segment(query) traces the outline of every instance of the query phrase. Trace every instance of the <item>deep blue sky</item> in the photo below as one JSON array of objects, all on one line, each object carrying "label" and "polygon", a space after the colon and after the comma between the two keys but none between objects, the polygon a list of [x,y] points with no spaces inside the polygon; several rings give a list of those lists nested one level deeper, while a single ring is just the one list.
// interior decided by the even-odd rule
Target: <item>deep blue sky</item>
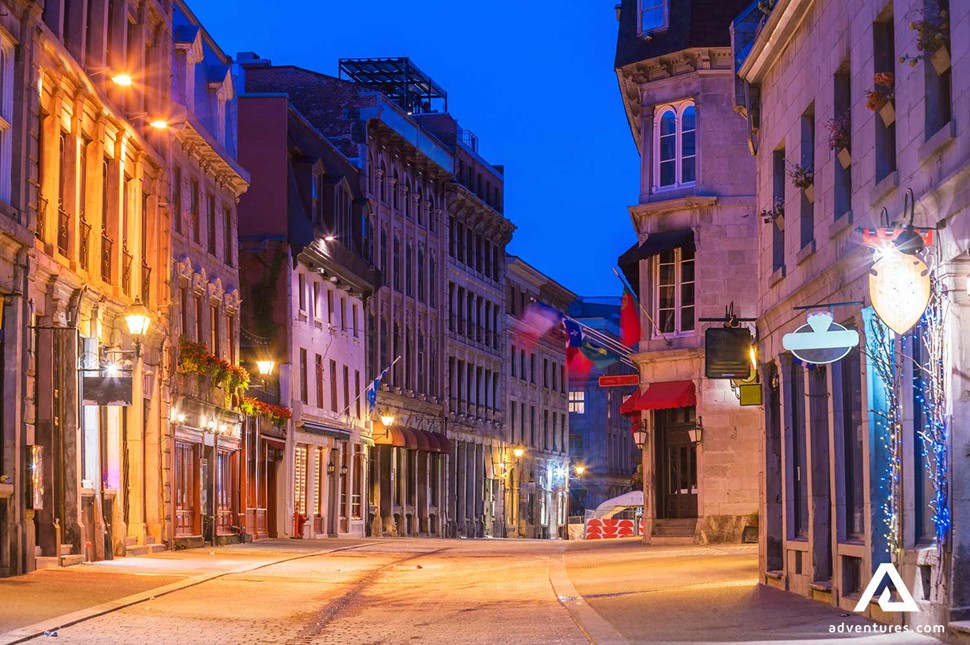
[{"label": "deep blue sky", "polygon": [[283,0],[268,12],[266,3],[253,0],[188,0],[192,9],[227,54],[250,50],[279,64],[293,64],[336,75],[339,57],[408,56],[448,92],[450,113],[480,137],[480,152],[492,163],[506,165],[506,214],[518,227],[509,250],[578,294],[587,296],[620,294],[620,284],[610,269],[618,256],[636,240],[626,207],[637,198],[638,155],[622,109],[613,63],[617,24],[612,0],[571,0],[555,2],[422,0]]}]

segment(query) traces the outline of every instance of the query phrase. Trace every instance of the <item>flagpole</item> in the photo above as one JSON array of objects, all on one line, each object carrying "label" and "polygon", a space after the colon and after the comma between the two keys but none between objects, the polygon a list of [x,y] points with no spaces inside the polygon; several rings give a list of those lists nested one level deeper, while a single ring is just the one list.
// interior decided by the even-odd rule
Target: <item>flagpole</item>
[{"label": "flagpole", "polygon": [[588,335],[604,345],[608,345],[610,349],[619,354],[623,357],[627,357],[633,353],[630,349],[604,333],[574,318],[564,315],[564,318],[576,324],[588,332]]},{"label": "flagpole", "polygon": [[639,310],[643,313],[654,328],[664,340],[667,346],[671,346],[671,341],[667,338],[636,295],[636,291],[632,287],[626,279],[615,267],[611,267],[612,270],[624,286],[630,290],[631,294],[638,306]]},{"label": "flagpole", "polygon": [[[363,397],[366,396],[367,392],[373,387],[373,380],[371,380],[360,395],[356,396],[353,400],[340,414],[341,415],[348,414],[350,409]],[[401,358],[401,356],[397,356],[391,364],[386,367],[384,371],[380,372],[383,374],[390,370]]]}]

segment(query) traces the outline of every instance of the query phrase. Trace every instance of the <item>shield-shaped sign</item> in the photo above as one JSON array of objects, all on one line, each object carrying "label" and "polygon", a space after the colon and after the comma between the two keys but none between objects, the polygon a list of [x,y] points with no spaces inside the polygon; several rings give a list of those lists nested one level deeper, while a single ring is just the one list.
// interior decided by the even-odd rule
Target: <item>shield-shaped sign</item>
[{"label": "shield-shaped sign", "polygon": [[905,334],[920,320],[929,302],[931,286],[928,267],[918,258],[891,249],[880,256],[870,271],[869,280],[870,296],[873,308],[882,321],[897,334]]},{"label": "shield-shaped sign", "polygon": [[803,362],[817,364],[828,364],[839,360],[848,354],[859,342],[859,335],[857,331],[848,329],[834,321],[831,312],[815,312],[808,315],[806,324],[783,337],[783,347],[791,352]]}]

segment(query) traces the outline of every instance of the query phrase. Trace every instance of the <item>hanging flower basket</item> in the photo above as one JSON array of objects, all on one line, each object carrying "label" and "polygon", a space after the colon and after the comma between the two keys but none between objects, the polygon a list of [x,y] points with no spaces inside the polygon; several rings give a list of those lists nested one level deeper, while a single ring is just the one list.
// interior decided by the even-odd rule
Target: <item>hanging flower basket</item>
[{"label": "hanging flower basket", "polygon": [[826,125],[829,131],[829,145],[831,149],[836,151],[836,155],[843,168],[846,169],[851,165],[851,156],[850,152],[851,138],[851,129],[850,112],[847,110],[840,115],[828,121]]},{"label": "hanging flower basket", "polygon": [[814,173],[812,167],[807,164],[788,163],[788,173],[793,185],[802,190],[810,203],[814,203]]},{"label": "hanging flower basket", "polygon": [[847,148],[842,148],[838,150],[837,157],[843,169],[849,169],[852,160],[850,150]]},{"label": "hanging flower basket", "polygon": [[768,209],[763,209],[761,212],[762,219],[767,224],[774,223],[780,231],[784,231],[785,220],[784,219],[784,201],[780,198],[775,198],[772,208]]},{"label": "hanging flower basket", "polygon": [[208,377],[213,387],[226,389],[226,405],[235,407],[239,403],[234,403],[232,397],[248,389],[250,382],[248,371],[244,368],[208,352],[207,345],[190,341],[182,337],[179,343],[179,354],[177,372],[185,374],[196,374],[203,377]]},{"label": "hanging flower basket", "polygon": [[894,95],[894,74],[888,72],[876,73],[873,78],[874,88],[868,92],[866,105],[868,109],[879,113],[886,127],[890,127],[895,122]]},{"label": "hanging flower basket", "polygon": [[929,58],[931,63],[938,75],[941,75],[951,68],[951,58],[947,46],[943,46],[931,54]]},{"label": "hanging flower basket", "polygon": [[916,32],[916,46],[918,53],[914,56],[904,55],[900,57],[899,63],[908,63],[914,67],[919,61],[928,59],[939,76],[951,68],[951,61],[949,49],[950,35],[949,16],[947,11],[937,10],[930,14],[920,11],[922,19],[910,23],[910,29]]}]

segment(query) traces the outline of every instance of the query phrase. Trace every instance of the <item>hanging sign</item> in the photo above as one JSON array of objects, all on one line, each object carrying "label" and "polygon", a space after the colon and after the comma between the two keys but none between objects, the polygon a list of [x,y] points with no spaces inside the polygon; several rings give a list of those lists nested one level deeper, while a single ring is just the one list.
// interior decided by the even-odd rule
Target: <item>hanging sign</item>
[{"label": "hanging sign", "polygon": [[598,383],[600,387],[633,386],[637,386],[640,382],[640,378],[639,374],[625,374],[621,375],[603,375],[598,378]]},{"label": "hanging sign", "polygon": [[752,340],[750,331],[745,328],[708,328],[705,333],[705,374],[708,379],[747,379],[751,372],[750,351]]},{"label": "hanging sign", "polygon": [[870,298],[874,309],[881,320],[891,329],[898,334],[905,334],[920,320],[929,302],[931,286],[928,267],[922,260],[890,248],[879,254],[879,258],[870,270],[869,279]]},{"label": "hanging sign", "polygon": [[839,360],[848,354],[851,349],[859,344],[859,335],[857,331],[848,329],[833,321],[832,313],[824,311],[810,313],[807,318],[807,323],[783,337],[783,347],[804,362],[815,364],[828,364]]}]

